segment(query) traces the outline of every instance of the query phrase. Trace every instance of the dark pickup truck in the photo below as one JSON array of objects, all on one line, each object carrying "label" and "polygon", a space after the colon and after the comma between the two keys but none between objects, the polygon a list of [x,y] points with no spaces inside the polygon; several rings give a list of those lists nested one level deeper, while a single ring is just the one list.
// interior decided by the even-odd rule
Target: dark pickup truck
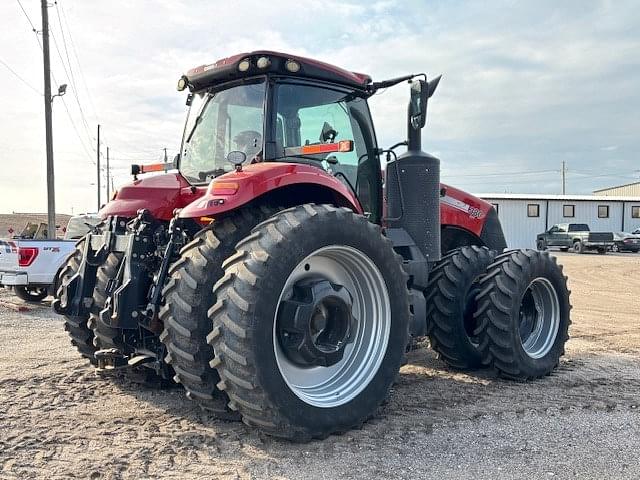
[{"label": "dark pickup truck", "polygon": [[592,251],[597,250],[598,253],[605,254],[614,244],[613,232],[591,232],[588,224],[574,223],[564,223],[554,225],[547,231],[537,235],[536,244],[538,250],[544,250],[550,247],[557,247],[566,252],[570,247],[577,253],[583,253],[590,250]]}]

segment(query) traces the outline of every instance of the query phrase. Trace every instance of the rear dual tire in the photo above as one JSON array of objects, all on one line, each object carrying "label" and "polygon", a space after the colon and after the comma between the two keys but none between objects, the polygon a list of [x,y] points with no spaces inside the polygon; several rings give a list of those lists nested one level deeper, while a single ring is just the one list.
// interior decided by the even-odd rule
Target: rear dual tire
[{"label": "rear dual tire", "polygon": [[[90,361],[92,365],[96,364],[95,356],[94,333],[88,325],[89,315],[77,316],[65,315],[64,328],[70,336],[72,345],[74,345],[82,357]],[[74,251],[68,258],[65,267],[61,270],[58,283],[59,285],[56,294],[56,298],[61,299],[63,304],[67,304],[71,299],[66,298],[67,293],[66,286],[71,279],[79,270],[83,255],[85,239],[78,242]]]},{"label": "rear dual tire", "polygon": [[[409,308],[406,276],[389,240],[382,236],[379,227],[348,210],[324,205],[307,204],[282,211],[256,227],[251,234],[237,245],[237,253],[224,262],[225,276],[213,287],[217,302],[208,312],[214,328],[208,338],[216,354],[211,363],[221,377],[218,387],[228,395],[230,408],[238,411],[245,423],[258,427],[270,434],[298,441],[321,438],[359,426],[371,416],[387,396],[400,367],[408,337]],[[307,365],[291,352],[287,341],[287,317],[281,311],[308,282],[325,280],[335,285],[343,283],[353,301],[353,340],[348,340],[341,360],[329,366]],[[317,338],[326,333],[329,338],[334,327],[327,327]]]},{"label": "rear dual tire", "polygon": [[196,235],[193,241],[183,247],[180,259],[171,267],[169,280],[163,291],[165,303],[160,312],[160,318],[163,322],[164,329],[160,337],[167,350],[165,361],[175,369],[174,380],[185,388],[187,397],[198,402],[200,406],[222,418],[239,418],[238,414],[228,409],[226,397],[216,387],[220,380],[217,371],[209,364],[215,353],[206,338],[212,328],[207,312],[215,302],[216,297],[213,292],[213,286],[224,274],[223,261],[235,252],[235,245],[249,234],[251,229],[277,211],[275,207],[261,205],[253,207],[246,207],[214,221]]}]

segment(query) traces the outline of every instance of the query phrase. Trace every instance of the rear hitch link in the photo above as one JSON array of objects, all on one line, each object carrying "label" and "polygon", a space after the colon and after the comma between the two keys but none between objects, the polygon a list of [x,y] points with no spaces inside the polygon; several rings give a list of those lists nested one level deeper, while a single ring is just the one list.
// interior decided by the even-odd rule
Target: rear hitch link
[{"label": "rear hitch link", "polygon": [[150,319],[152,324],[158,323],[158,313],[162,299],[162,291],[165,284],[168,272],[173,256],[174,250],[176,246],[176,236],[183,234],[178,224],[178,212],[174,212],[174,216],[169,223],[168,234],[169,236],[162,261],[153,289],[151,300],[147,307],[147,315]]},{"label": "rear hitch link", "polygon": [[[104,309],[99,314],[102,321],[115,328],[130,329],[143,328],[157,334],[161,333],[162,325],[158,318],[158,314],[162,300],[162,292],[175,251],[181,245],[182,232],[179,227],[177,211],[171,220],[167,232],[168,236],[157,275],[152,277],[144,262],[151,254],[153,241],[144,231],[144,224],[154,224],[155,220],[145,211],[141,211],[132,224],[136,232],[131,237],[122,262],[116,276],[107,288],[108,299]],[[109,370],[156,363],[159,368],[158,354],[146,349],[137,348],[129,356],[117,349],[100,350],[95,354],[98,370]],[[146,298],[150,298],[144,307]]]}]

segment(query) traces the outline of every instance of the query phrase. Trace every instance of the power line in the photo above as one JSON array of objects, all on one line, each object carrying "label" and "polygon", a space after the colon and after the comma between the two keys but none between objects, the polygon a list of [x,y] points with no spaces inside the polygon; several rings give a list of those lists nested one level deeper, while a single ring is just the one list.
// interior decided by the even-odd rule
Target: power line
[{"label": "power line", "polygon": [[[89,144],[91,144],[92,138],[91,139],[90,129],[82,108],[81,104],[77,95],[75,86],[72,81],[72,78],[68,71],[66,67],[57,43],[56,38],[52,31],[49,32],[53,40],[54,45],[60,59],[66,77],[72,84],[72,88],[71,90],[77,105],[79,109],[81,120],[85,129],[85,133],[86,133],[89,140]],[[71,68],[69,65],[69,69]]]},{"label": "power line", "polygon": [[12,68],[5,62],[1,59],[0,58],[0,63],[1,63],[17,78],[28,87],[36,93],[41,96],[43,96],[43,94],[21,76]]},{"label": "power line", "polygon": [[38,31],[24,8],[20,0],[16,0],[30,25],[32,30],[34,33],[36,37],[36,39],[41,50],[42,50],[42,42],[41,44],[40,39],[38,36]]},{"label": "power line", "polygon": [[57,6],[57,1],[56,4],[56,11],[58,19],[58,22],[62,39],[68,66],[69,66],[70,75],[70,79],[72,83],[74,90],[78,90],[77,89],[75,78],[73,71],[72,64],[70,60],[69,55],[66,39],[63,26],[60,15],[60,12]]},{"label": "power line", "polygon": [[89,139],[89,144],[92,145],[92,138],[90,132],[91,130],[86,119],[86,117],[79,98],[79,91],[73,70],[72,63],[70,59],[64,29],[60,15],[60,11],[57,6],[57,2],[55,2],[58,19],[58,24],[63,43],[69,71],[67,73],[61,53],[58,47],[58,44],[55,37],[52,32],[51,32],[55,47],[57,51],[66,74],[72,86],[72,92],[77,103],[84,126]]},{"label": "power line", "polygon": [[558,170],[548,170],[530,171],[526,171],[520,170],[522,171],[502,172],[491,173],[475,174],[453,174],[449,176],[459,178],[478,177],[482,178],[489,177],[514,176],[529,175],[537,175],[541,174],[554,173]]},{"label": "power line", "polygon": [[[99,118],[93,101],[92,96],[88,88],[81,64],[78,56],[77,51],[73,37],[71,28],[68,21],[64,7],[61,3],[59,8],[62,12],[62,17],[66,26],[67,32],[72,49],[76,62],[78,66],[78,70],[88,99],[95,118],[99,121]],[[56,10],[58,10],[58,1],[55,1]],[[60,21],[61,29],[63,24]]]},{"label": "power line", "polygon": [[[61,98],[68,118],[77,137],[90,162],[91,155],[88,151],[86,146],[84,143],[74,122],[64,98]],[[20,0],[16,0],[36,37],[36,39],[41,51],[44,49],[38,35],[38,31],[23,6]],[[26,84],[29,84],[16,74],[6,63],[1,62]],[[57,88],[58,87],[58,83],[52,71],[51,76]],[[39,95],[43,95],[41,93],[34,89]],[[63,69],[64,67],[64,61],[63,63]],[[30,88],[34,88],[30,86]],[[95,166],[95,162],[93,162]],[[63,14],[64,16],[64,9]]]},{"label": "power line", "polygon": [[62,102],[65,108],[66,113],[80,143],[87,156],[87,159],[95,166],[95,162],[91,159],[91,155],[88,150],[82,139],[70,113],[68,107],[63,97]]},{"label": "power line", "polygon": [[33,32],[37,32],[37,30],[34,25],[26,11],[23,6],[20,0],[16,0],[19,5],[23,13],[27,19],[32,28]]}]

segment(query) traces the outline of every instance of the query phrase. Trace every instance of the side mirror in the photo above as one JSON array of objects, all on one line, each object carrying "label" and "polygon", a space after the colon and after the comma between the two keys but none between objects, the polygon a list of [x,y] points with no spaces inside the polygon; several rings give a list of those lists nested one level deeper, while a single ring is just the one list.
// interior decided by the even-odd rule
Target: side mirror
[{"label": "side mirror", "polygon": [[411,126],[416,130],[423,128],[426,122],[427,104],[429,88],[428,87],[428,83],[424,80],[413,81],[411,86],[410,107],[410,118]]},{"label": "side mirror", "polygon": [[413,82],[411,88],[410,112],[411,118],[411,124],[413,128],[417,130],[423,128],[426,122],[427,114],[427,108],[428,100],[434,93],[442,77],[441,75],[428,82],[425,80],[418,80]]}]

